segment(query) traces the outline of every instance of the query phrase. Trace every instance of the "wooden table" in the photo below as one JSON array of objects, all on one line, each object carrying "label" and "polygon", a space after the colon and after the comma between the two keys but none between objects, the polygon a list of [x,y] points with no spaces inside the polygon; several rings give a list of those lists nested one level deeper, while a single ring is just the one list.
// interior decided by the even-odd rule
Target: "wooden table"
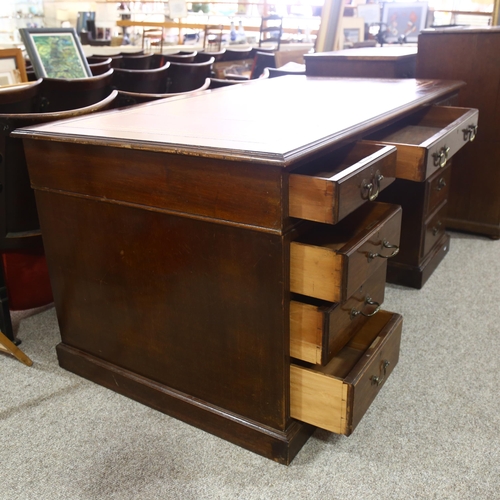
[{"label": "wooden table", "polygon": [[[393,181],[397,167],[395,147],[355,142],[385,125],[405,119],[460,88],[458,82],[329,79],[288,76],[258,82],[37,127],[18,130],[15,135],[23,138],[32,182],[36,196],[62,339],[57,349],[60,366],[118,392],[278,462],[288,464],[317,426],[350,435],[398,362],[401,316],[377,308],[383,300],[386,258],[398,252],[401,212],[398,206],[369,202]],[[309,320],[329,327],[322,332],[307,325]],[[272,110],[273,119],[262,120],[265,110]]]},{"label": "wooden table", "polygon": [[320,76],[382,78],[414,78],[417,54],[417,46],[385,46],[381,47],[371,47],[348,49],[338,51],[308,54],[304,56],[306,64],[306,74],[312,76]]}]

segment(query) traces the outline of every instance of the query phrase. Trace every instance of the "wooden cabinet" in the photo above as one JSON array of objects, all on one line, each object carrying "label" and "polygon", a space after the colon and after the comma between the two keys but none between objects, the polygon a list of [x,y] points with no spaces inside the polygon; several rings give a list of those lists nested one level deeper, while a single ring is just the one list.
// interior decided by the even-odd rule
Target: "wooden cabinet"
[{"label": "wooden cabinet", "polygon": [[417,54],[417,47],[387,47],[375,47],[348,49],[331,52],[316,53],[304,55],[307,75],[314,76],[355,77],[380,78],[414,78]]},{"label": "wooden cabinet", "polygon": [[[289,463],[317,426],[345,434],[351,433],[397,364],[402,317],[382,310],[386,264],[398,252],[400,208],[371,200],[393,184],[395,146],[360,145],[368,156],[351,153],[355,143],[390,122],[398,121],[457,91],[461,83],[441,82],[340,80],[286,76],[213,92],[161,101],[14,132],[24,140],[31,181],[36,197],[62,340],[56,351],[62,367],[280,463]],[[327,220],[316,221],[316,216],[300,218],[296,188],[307,205],[316,199]],[[324,188],[309,198],[299,187],[314,177]],[[260,110],[268,108],[277,119],[263,123]],[[315,253],[327,255],[319,266]],[[322,403],[324,397],[331,400],[329,408]],[[314,286],[309,284],[314,269]]]},{"label": "wooden cabinet", "polygon": [[380,130],[367,138],[377,143],[397,146],[398,152],[396,174],[397,180],[379,195],[380,200],[401,205],[403,209],[403,218],[401,236],[401,251],[389,262],[387,278],[389,282],[416,288],[421,288],[449,250],[449,237],[445,232],[446,215],[452,157],[471,141],[478,128],[478,110],[445,106],[434,106],[415,113],[410,117]]},{"label": "wooden cabinet", "polygon": [[454,157],[446,221],[446,226],[453,229],[487,235],[495,239],[500,238],[500,170],[497,165],[500,154],[500,127],[498,118],[500,111],[499,89],[500,85],[500,27],[486,27],[470,29],[451,28],[426,30],[420,34],[418,46],[417,78],[441,78],[463,80],[467,85],[460,91],[458,102],[460,106],[477,108],[480,112],[480,127],[474,141],[466,148]]}]

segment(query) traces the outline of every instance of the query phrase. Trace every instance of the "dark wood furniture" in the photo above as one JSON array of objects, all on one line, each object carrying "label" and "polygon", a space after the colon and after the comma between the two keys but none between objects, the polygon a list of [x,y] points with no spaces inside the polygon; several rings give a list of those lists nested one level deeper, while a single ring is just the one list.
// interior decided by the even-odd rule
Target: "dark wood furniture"
[{"label": "dark wood furniture", "polygon": [[120,68],[115,68],[112,79],[112,84],[114,88],[122,91],[142,93],[165,93],[167,90],[167,79],[171,62],[166,62],[162,67],[144,70],[132,70]]},{"label": "dark wood furniture", "polygon": [[360,77],[379,78],[414,78],[417,55],[417,47],[385,47],[370,47],[349,49],[322,53],[305,54],[306,74],[312,76]]},{"label": "dark wood furniture", "polygon": [[114,69],[109,69],[107,72],[87,78],[75,79],[49,78],[43,78],[40,88],[40,110],[47,113],[87,107],[97,103],[101,101],[110,95]]},{"label": "dark wood furniture", "polygon": [[417,65],[417,77],[422,78],[443,78],[464,80],[468,85],[459,93],[458,106],[478,108],[480,112],[480,127],[476,139],[453,159],[447,216],[445,222],[447,228],[486,235],[497,240],[500,236],[500,170],[498,166],[500,155],[500,102],[499,98],[500,78],[500,27],[487,27],[470,29],[456,28],[425,30],[419,37]]},{"label": "dark wood furniture", "polygon": [[118,96],[116,100],[116,107],[123,107],[163,99],[187,95],[209,89],[211,85],[211,79],[207,78],[204,84],[200,88],[189,91],[176,93],[165,94],[140,93],[134,92],[118,91]]},{"label": "dark wood furniture", "polygon": [[281,44],[281,40],[283,31],[283,18],[276,14],[270,14],[272,15],[265,16],[261,18],[261,23],[259,33],[259,47],[266,43],[274,43],[274,50],[279,50]]},{"label": "dark wood furniture", "polygon": [[180,63],[170,62],[170,66],[167,78],[167,83],[166,92],[173,93],[184,92],[199,89],[211,75],[214,58],[213,58],[201,63]]},{"label": "dark wood furniture", "polygon": [[[453,133],[463,134],[460,128],[465,121],[464,127],[477,127],[477,113],[464,109],[453,116],[443,109],[439,116],[423,114],[414,116],[404,129],[398,126],[381,131],[369,138],[373,140],[398,145],[399,154],[405,153],[405,157],[400,161],[417,161],[414,151],[417,145],[420,167],[409,171],[398,170],[396,183],[381,194],[381,200],[403,206],[402,240],[400,253],[389,262],[387,278],[389,282],[416,288],[422,287],[449,250],[449,235],[445,234],[447,203],[449,189],[451,156],[472,137],[468,134],[458,138],[459,147],[455,145],[453,151],[448,151],[443,161],[438,156],[435,160],[431,156],[441,154],[434,145],[440,143],[440,148],[447,147],[449,134],[445,133],[443,137],[433,136],[448,124],[452,126]],[[390,78],[406,78],[415,75],[417,47],[380,47],[372,48],[351,49],[335,52],[304,55],[307,75],[324,76]],[[451,101],[448,97],[441,105],[457,104],[456,94]],[[451,78],[442,73],[433,77],[438,78]],[[434,204],[433,199],[439,199],[439,206]]]},{"label": "dark wood furniture", "polygon": [[[398,169],[419,170],[420,166],[399,165],[395,147],[360,140],[387,124],[408,120],[414,113],[459,90],[460,82],[329,79],[286,76],[187,97],[155,102],[84,119],[15,131],[15,136],[24,139],[32,184],[35,190],[62,337],[57,352],[62,367],[278,462],[288,464],[317,426],[350,435],[397,364],[402,323],[400,315],[381,310],[387,260],[398,253],[401,212],[399,206],[371,201],[393,182]],[[275,119],[263,123],[261,109],[273,109]]]}]

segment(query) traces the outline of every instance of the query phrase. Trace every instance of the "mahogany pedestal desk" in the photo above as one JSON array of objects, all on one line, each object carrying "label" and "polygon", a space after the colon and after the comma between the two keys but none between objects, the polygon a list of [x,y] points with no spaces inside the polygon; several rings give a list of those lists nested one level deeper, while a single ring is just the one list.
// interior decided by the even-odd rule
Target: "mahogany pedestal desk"
[{"label": "mahogany pedestal desk", "polygon": [[315,76],[354,77],[377,78],[414,78],[417,55],[417,47],[385,46],[381,47],[372,47],[348,49],[330,52],[308,54],[304,55],[306,67],[306,75]]},{"label": "mahogany pedestal desk", "polygon": [[[24,139],[30,177],[36,196],[62,340],[57,349],[60,366],[118,392],[278,462],[288,464],[317,426],[345,435],[350,435],[397,364],[402,322],[400,315],[382,310],[387,259],[398,252],[401,211],[398,206],[371,201],[393,181],[398,166],[395,146],[361,142],[363,136],[389,123],[395,123],[431,106],[437,100],[458,90],[460,83],[429,81],[373,81],[287,76],[186,97],[169,99],[78,119],[18,130],[15,135]],[[262,109],[273,109],[273,120],[262,122]]]},{"label": "mahogany pedestal desk", "polygon": [[[422,287],[449,250],[449,236],[445,232],[451,170],[451,156],[460,148],[455,147],[446,154],[446,158],[436,157],[436,162],[441,164],[441,168],[421,170],[419,174],[398,171],[396,175],[397,181],[381,194],[380,200],[401,205],[403,209],[402,236],[401,250],[397,256],[388,263],[387,282],[418,288]],[[341,51],[306,55],[306,75],[319,76],[368,77],[375,78],[406,78],[415,76],[417,56],[417,47],[380,47],[376,48],[349,49]],[[371,139],[386,141],[387,137],[392,144],[398,144],[401,154],[408,146],[420,144],[425,150],[429,144],[441,139],[432,136],[433,118],[424,116],[422,121],[413,123],[405,130],[398,126],[396,131],[390,128],[374,135]],[[461,80],[461,75],[457,72],[450,74],[445,71],[435,72],[420,73],[420,77]],[[429,57],[425,59],[435,67],[432,44],[428,44]],[[471,137],[467,128],[465,141],[457,140],[462,146]],[[477,126],[477,117],[468,122],[467,126]],[[464,117],[469,121],[470,116],[457,116],[459,124]],[[459,127],[453,126],[455,133],[461,134]],[[456,96],[446,104],[458,102]],[[446,140],[441,146],[447,148]],[[429,157],[425,156],[424,161],[428,161]]]},{"label": "mahogany pedestal desk", "polygon": [[479,28],[453,28],[424,30],[419,37],[419,48],[417,62],[417,75],[422,78],[441,78],[463,80],[468,84],[459,94],[458,105],[480,109],[481,125],[476,138],[473,143],[462,151],[453,160],[446,226],[451,229],[487,235],[494,239],[500,238],[500,121],[500,26]]}]

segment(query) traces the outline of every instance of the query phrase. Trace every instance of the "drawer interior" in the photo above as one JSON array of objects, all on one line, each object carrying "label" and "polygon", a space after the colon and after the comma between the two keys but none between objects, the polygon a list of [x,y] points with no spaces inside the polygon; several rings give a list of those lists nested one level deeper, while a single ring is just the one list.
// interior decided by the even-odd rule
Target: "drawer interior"
[{"label": "drawer interior", "polygon": [[339,181],[344,177],[361,168],[367,163],[374,160],[373,155],[379,154],[382,150],[383,146],[375,144],[358,142],[350,144],[341,148],[325,156],[309,162],[305,165],[290,173],[296,174],[307,175],[331,180],[332,181]]},{"label": "drawer interior", "polygon": [[373,203],[367,203],[338,223],[333,230],[329,227],[322,224],[311,224],[311,230],[304,235],[297,239],[297,242],[320,247],[327,248],[334,251],[338,251],[358,243],[364,234],[369,234],[374,227],[382,222],[393,208],[390,204],[377,202]]},{"label": "drawer interior", "polygon": [[387,142],[393,144],[397,144],[420,145],[430,139],[435,135],[441,133],[442,129],[460,118],[469,111],[469,109],[461,108],[433,106],[416,113],[405,119],[370,135],[367,139]]},{"label": "drawer interior", "polygon": [[345,379],[361,359],[367,350],[377,339],[379,334],[384,328],[393,316],[393,313],[382,310],[367,321],[355,336],[346,345],[326,366],[316,365],[310,365],[311,368],[325,375],[341,379]]}]

